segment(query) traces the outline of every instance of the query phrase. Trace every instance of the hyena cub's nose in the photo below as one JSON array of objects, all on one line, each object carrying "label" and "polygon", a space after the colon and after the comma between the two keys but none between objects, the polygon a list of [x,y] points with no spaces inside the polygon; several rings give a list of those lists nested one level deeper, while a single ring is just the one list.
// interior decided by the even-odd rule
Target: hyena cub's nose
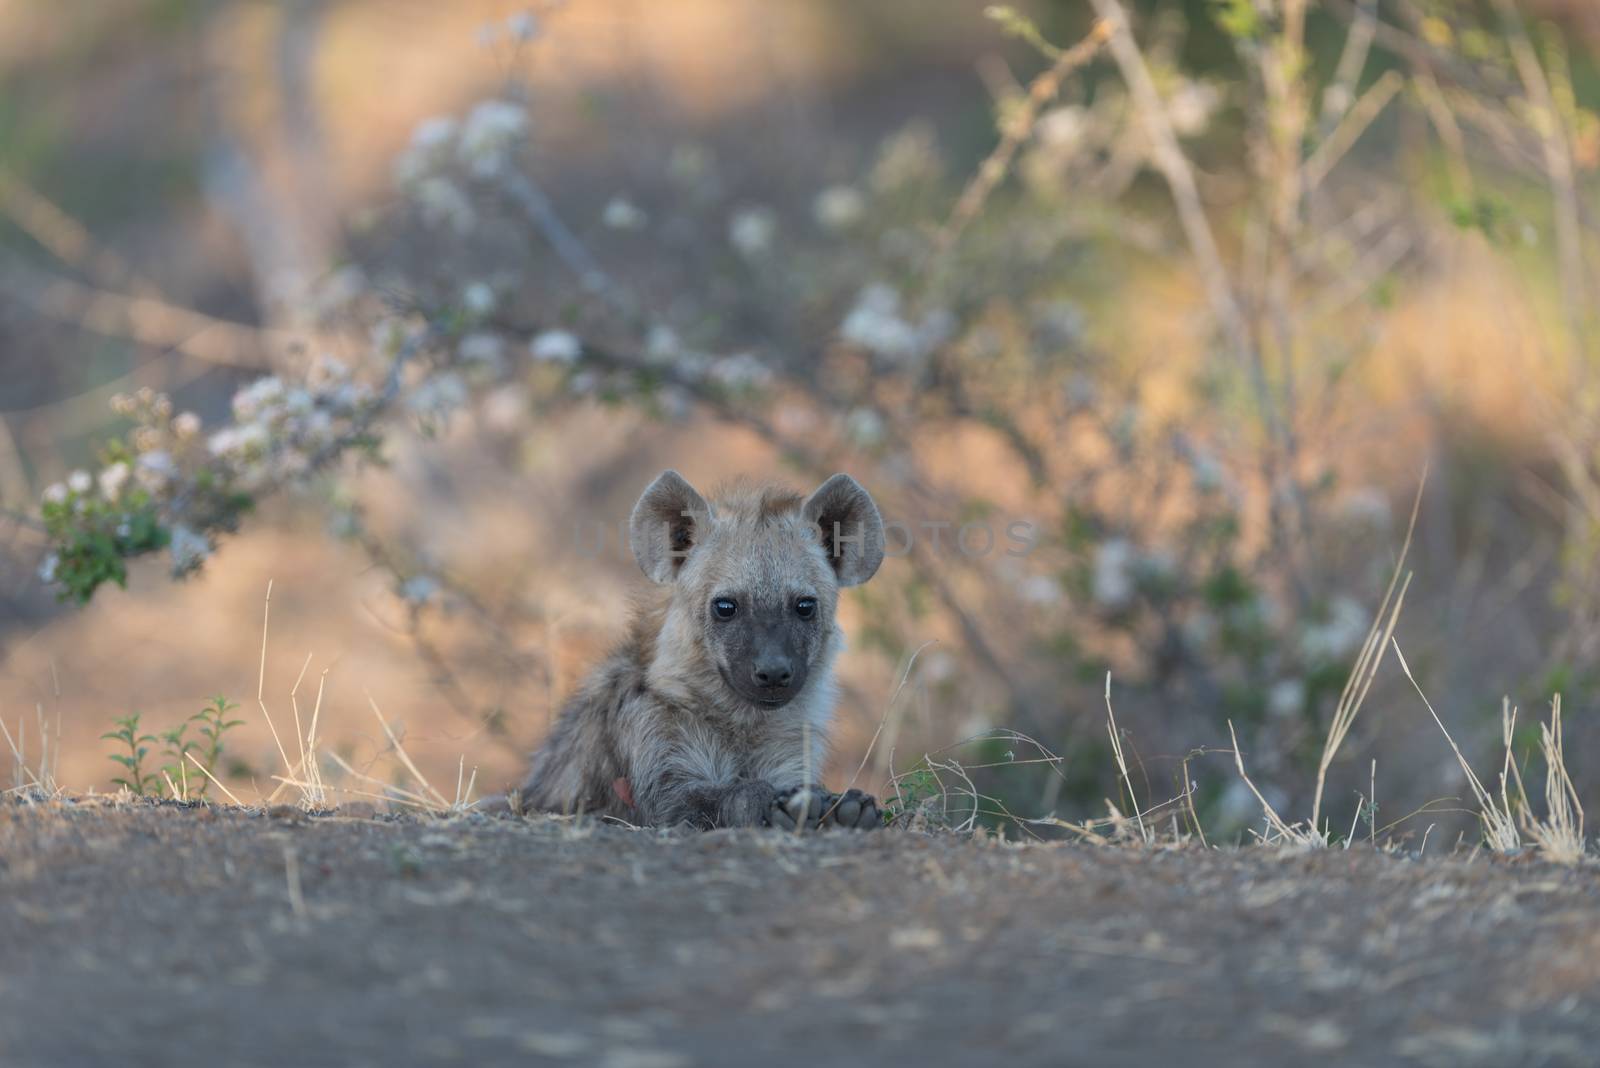
[{"label": "hyena cub's nose", "polygon": [[776,658],[764,658],[757,661],[752,670],[753,680],[757,686],[773,688],[787,687],[792,681],[794,672],[791,660]]}]

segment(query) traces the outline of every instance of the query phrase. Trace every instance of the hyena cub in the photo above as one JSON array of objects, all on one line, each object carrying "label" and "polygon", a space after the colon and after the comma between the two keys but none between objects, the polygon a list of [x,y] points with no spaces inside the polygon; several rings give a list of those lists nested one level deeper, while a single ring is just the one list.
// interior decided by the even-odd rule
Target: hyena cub
[{"label": "hyena cub", "polygon": [[708,502],[676,471],[666,470],[645,490],[630,518],[629,541],[639,566],[661,589],[636,610],[629,634],[567,703],[551,734],[534,757],[520,796],[526,809],[611,815],[642,825],[876,827],[880,815],[875,798],[856,790],[834,795],[818,785],[835,698],[832,663],[844,637],[835,620],[839,590],[871,579],[884,557],[884,527],[874,500],[851,476],[835,474],[806,499],[781,488],[736,488]]}]

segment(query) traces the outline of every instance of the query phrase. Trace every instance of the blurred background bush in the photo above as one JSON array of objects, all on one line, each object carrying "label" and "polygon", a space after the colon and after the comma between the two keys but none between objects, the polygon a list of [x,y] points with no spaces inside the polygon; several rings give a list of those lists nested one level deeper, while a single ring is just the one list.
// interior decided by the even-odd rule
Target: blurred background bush
[{"label": "blurred background bush", "polygon": [[[1532,712],[1564,693],[1570,763],[1589,800],[1600,779],[1595,659],[1600,643],[1600,334],[1595,316],[1600,15],[1582,0],[1058,0],[994,9],[966,0],[571,0],[528,7],[486,0],[158,0],[55,4],[0,2],[0,599],[0,717],[32,737],[60,729],[61,781],[103,787],[116,771],[97,737],[118,714],[169,727],[220,690],[246,706],[227,780],[248,798],[283,770],[255,706],[264,592],[274,582],[264,693],[283,717],[295,678],[327,676],[322,739],[358,768],[389,775],[368,692],[432,776],[477,766],[479,785],[509,782],[563,697],[618,631],[638,575],[616,533],[640,488],[665,465],[705,488],[739,473],[809,485],[842,468],[864,481],[911,544],[847,602],[848,655],[834,775],[863,772],[877,788],[931,754],[969,769],[989,812],[1077,819],[1130,805],[1112,763],[1103,696],[1106,672],[1142,804],[1189,793],[1208,832],[1234,836],[1259,813],[1224,754],[1232,721],[1257,781],[1279,810],[1306,816],[1327,726],[1395,568],[1419,480],[1427,468],[1398,642],[1468,754],[1494,762],[1502,694]],[[1462,792],[1458,768],[1391,659],[1330,776],[1326,818],[1388,823]]]}]

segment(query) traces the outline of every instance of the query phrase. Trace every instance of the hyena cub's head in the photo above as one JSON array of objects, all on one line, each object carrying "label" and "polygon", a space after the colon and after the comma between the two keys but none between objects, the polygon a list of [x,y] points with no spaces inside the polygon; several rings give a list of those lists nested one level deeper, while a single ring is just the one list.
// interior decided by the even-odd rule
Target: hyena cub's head
[{"label": "hyena cub's head", "polygon": [[671,598],[657,653],[674,659],[674,669],[731,692],[736,701],[763,709],[779,708],[804,691],[808,678],[825,672],[838,643],[835,619],[839,588],[866,582],[880,566],[885,548],[882,518],[870,495],[849,475],[834,474],[807,499],[778,488],[735,489],[709,502],[675,471],[662,473],[644,492],[630,519],[630,546],[643,571],[655,582],[671,584]]}]

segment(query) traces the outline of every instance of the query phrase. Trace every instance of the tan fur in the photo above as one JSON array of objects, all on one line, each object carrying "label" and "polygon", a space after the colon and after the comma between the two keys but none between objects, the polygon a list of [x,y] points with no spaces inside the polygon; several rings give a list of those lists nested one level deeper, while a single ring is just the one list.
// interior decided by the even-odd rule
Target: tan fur
[{"label": "tan fur", "polygon": [[[549,738],[535,755],[521,793],[525,808],[608,815],[647,825],[742,826],[762,822],[776,793],[817,782],[824,757],[835,698],[832,667],[843,637],[835,622],[840,574],[852,582],[865,581],[830,557],[816,514],[807,517],[808,500],[782,487],[738,485],[705,502],[676,474],[668,471],[645,493],[633,518],[632,541],[645,573],[665,577],[664,584],[637,605],[627,634],[568,701]],[[729,683],[746,665],[729,659],[738,631],[715,622],[707,605],[728,591],[736,591],[748,619],[776,620],[804,655],[804,682],[780,707],[763,707]],[[864,503],[856,506],[881,544],[881,521],[864,490],[844,479]],[[790,617],[791,607],[801,595],[816,600],[816,616],[802,623]],[[685,531],[656,529],[676,521],[680,511],[697,516]],[[690,545],[682,557],[662,560],[668,546]]]}]

